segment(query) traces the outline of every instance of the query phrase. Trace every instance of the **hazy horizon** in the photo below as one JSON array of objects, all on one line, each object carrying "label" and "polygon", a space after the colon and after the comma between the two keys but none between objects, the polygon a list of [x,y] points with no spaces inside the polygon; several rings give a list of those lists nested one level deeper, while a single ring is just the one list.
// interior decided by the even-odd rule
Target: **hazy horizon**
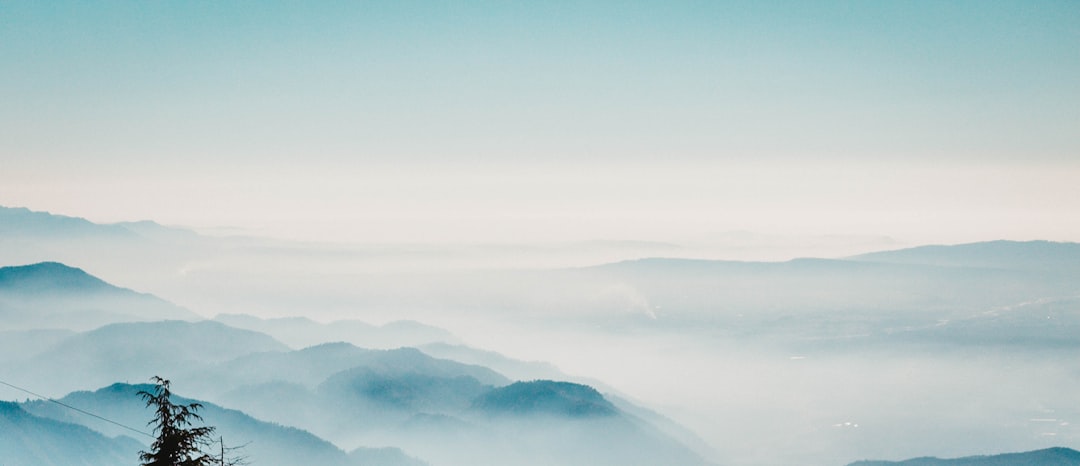
[{"label": "hazy horizon", "polygon": [[544,242],[606,239],[671,241],[725,230],[800,235],[883,235],[911,244],[968,242],[995,238],[1080,241],[1080,136],[1079,7],[1073,2],[738,3],[652,2],[517,4],[451,1],[431,4],[401,2],[110,4],[7,2],[0,6],[0,162],[0,203],[108,222],[148,219],[208,231],[225,231],[295,240],[369,242]]},{"label": "hazy horizon", "polygon": [[[0,3],[0,205],[87,219],[95,225],[1,208],[0,267],[48,261],[66,264],[0,269],[1,380],[55,396],[124,381],[141,382],[165,368],[191,395],[271,421],[287,406],[282,425],[311,431],[341,466],[355,466],[351,448],[394,446],[435,466],[463,464],[628,464],[626,445],[639,446],[661,465],[669,454],[716,464],[841,466],[860,459],[984,454],[1080,443],[1080,374],[1075,364],[1080,314],[1080,2],[1071,0],[751,1],[257,1],[14,1]],[[562,408],[584,400],[615,423],[578,424],[573,416],[504,424],[475,411],[483,399],[509,411]],[[566,379],[602,389],[536,384],[505,393],[499,370],[526,379]],[[477,431],[462,445],[462,422],[516,434],[508,447]],[[141,220],[188,229],[205,236],[164,231],[148,224],[100,226]],[[859,257],[863,252],[1008,240]],[[301,346],[342,341],[354,343],[299,354]],[[159,320],[223,316],[228,322]],[[47,442],[26,451],[53,451]]]}]

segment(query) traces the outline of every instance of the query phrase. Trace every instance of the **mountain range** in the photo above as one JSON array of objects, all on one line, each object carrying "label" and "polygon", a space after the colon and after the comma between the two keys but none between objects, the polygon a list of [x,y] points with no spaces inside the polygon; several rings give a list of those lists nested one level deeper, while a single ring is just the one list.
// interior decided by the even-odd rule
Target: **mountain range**
[{"label": "mountain range", "polygon": [[270,318],[266,319],[244,314],[220,314],[213,319],[233,327],[247,329],[267,334],[295,348],[301,348],[329,341],[348,342],[368,348],[384,348],[389,349],[407,346],[413,347],[434,343],[458,342],[458,339],[446,330],[414,321],[395,321],[380,325],[373,325],[357,320],[338,320],[326,323],[317,322],[304,317]]},{"label": "mountain range", "polygon": [[202,318],[197,314],[154,296],[114,286],[77,268],[54,262],[43,262],[29,265],[0,267],[0,330],[36,329],[51,328],[74,330],[85,330],[116,322],[149,321],[168,319],[194,320]]},{"label": "mountain range", "polygon": [[142,444],[127,436],[109,437],[97,431],[84,426],[30,414],[17,403],[0,401],[0,450],[3,456],[3,464],[10,466],[112,465],[133,463]]},{"label": "mountain range", "polygon": [[1075,466],[1080,465],[1080,452],[1072,449],[1059,447],[1027,452],[1002,454],[985,456],[975,456],[951,459],[943,459],[927,457],[894,462],[888,461],[861,461],[849,464],[849,466]]},{"label": "mountain range", "polygon": [[[457,464],[703,464],[724,457],[687,429],[586,374],[568,375],[553,364],[516,359],[466,344],[478,335],[468,324],[480,318],[556,337],[534,341],[555,348],[587,337],[597,350],[619,352],[618,364],[635,371],[643,353],[623,352],[618,343],[653,344],[677,371],[673,380],[649,380],[647,384],[680,384],[717,393],[702,400],[726,407],[720,416],[749,426],[709,437],[713,447],[752,449],[747,437],[788,444],[794,436],[772,438],[735,395],[748,393],[759,405],[780,390],[765,384],[771,378],[796,385],[828,385],[821,373],[856,387],[875,388],[842,370],[855,354],[873,355],[872,370],[893,378],[890,363],[966,387],[945,372],[926,371],[926,359],[963,361],[966,374],[982,374],[968,365],[1003,363],[1021,377],[1055,381],[1066,388],[1072,376],[1054,363],[1080,346],[1080,243],[998,241],[950,246],[928,246],[829,259],[753,262],[651,257],[574,268],[371,273],[381,253],[356,249],[337,262],[342,250],[239,238],[212,238],[150,222],[101,225],[75,218],[0,208],[0,254],[19,264],[0,268],[0,379],[141,429],[148,417],[134,393],[153,374],[172,379],[179,392],[206,405],[207,422],[216,426],[227,445],[241,445],[258,464],[307,464],[302,458],[317,458],[320,464],[452,465]],[[49,403],[31,402],[0,405],[2,464],[114,464],[131,462],[150,438]],[[1068,398],[1022,384],[985,389],[1011,401],[999,430],[1039,437],[1022,445],[1041,447],[1050,439],[1070,440]],[[842,436],[829,418],[867,405],[796,403],[787,398],[775,409],[792,416],[778,427],[808,423],[802,435],[824,453],[804,464],[825,464],[820,458],[854,458],[826,451],[854,438],[880,446],[881,438]],[[1057,449],[1013,455],[879,464],[1050,464],[1073,450]],[[877,421],[875,435],[898,434],[887,422],[951,408],[975,409],[954,398],[944,409],[930,403],[891,418],[871,410],[861,414]],[[764,354],[707,352],[704,379],[676,351],[693,344],[705,349],[766,348]],[[740,372],[740,359],[779,356],[787,364]],[[187,306],[111,284],[130,281],[179,298]],[[229,310],[208,321],[190,310],[212,300]],[[1054,425],[1016,421],[1039,416],[1049,406],[1056,410]],[[386,308],[378,326],[350,317]],[[86,444],[85,456],[61,443],[68,436]],[[954,418],[999,419],[979,411],[958,412]],[[409,319],[435,315],[447,329]],[[746,376],[758,381],[757,390],[739,391]],[[904,379],[901,385],[918,393],[919,380]],[[290,309],[306,317],[266,317]],[[398,258],[423,253],[401,249]]]},{"label": "mountain range", "polygon": [[[40,341],[33,352],[22,349],[0,365],[5,376],[60,398],[59,402],[131,427],[144,425],[148,416],[136,392],[149,386],[124,383],[167,373],[177,385],[203,395],[204,418],[229,445],[246,445],[243,454],[258,464],[455,464],[535,464],[580,462],[587,451],[589,464],[625,464],[627,450],[646,464],[661,464],[664,458],[678,458],[681,464],[705,464],[701,457],[643,419],[618,409],[592,388],[568,382],[534,381],[515,383],[487,367],[434,358],[415,348],[364,349],[345,342],[325,343],[296,350],[266,334],[207,320],[123,321],[126,316],[111,314],[117,321],[89,330],[7,330],[10,342]],[[44,400],[5,405],[4,421],[11,430],[29,434],[47,429],[57,434],[25,437],[6,451],[6,464],[116,464],[118,457],[136,458],[137,449],[145,449],[148,438]],[[112,286],[78,269],[55,263],[4,268],[5,291],[32,299],[39,294],[62,295],[76,302],[107,294],[159,305],[162,300]],[[85,437],[101,454],[84,458],[56,445],[66,435]],[[418,324],[402,324],[410,332],[454,338],[443,330]],[[381,329],[356,322],[335,324],[374,333]],[[499,432],[499,448],[489,449],[491,432]],[[277,322],[233,317],[243,322],[272,325]],[[283,320],[312,326],[325,325],[307,321]],[[90,392],[79,388],[96,385],[106,387]],[[587,440],[574,449],[565,446]]]},{"label": "mountain range", "polygon": [[[200,400],[202,407],[198,412],[205,424],[215,427],[214,438],[225,442],[226,447],[243,447],[236,452],[252,464],[276,466],[303,464],[318,464],[348,466],[373,463],[356,461],[363,454],[350,455],[330,443],[302,430],[257,420],[239,411],[228,409]],[[137,392],[152,390],[152,386],[145,384],[132,385],[117,383],[92,392],[74,392],[58,400],[66,405],[92,407],[95,414],[115,422],[144,431],[148,412]],[[136,458],[138,451],[148,449],[146,443],[152,439],[151,435],[139,435],[116,425],[69,410],[60,405],[40,400],[22,403],[22,409],[37,416],[59,422],[86,426],[111,435],[133,436],[141,442],[135,445],[126,440],[126,464]],[[188,404],[196,400],[175,396],[173,403]],[[37,442],[29,442],[23,449],[32,449]],[[397,460],[408,459],[400,451]],[[396,464],[392,461],[384,464]]]}]

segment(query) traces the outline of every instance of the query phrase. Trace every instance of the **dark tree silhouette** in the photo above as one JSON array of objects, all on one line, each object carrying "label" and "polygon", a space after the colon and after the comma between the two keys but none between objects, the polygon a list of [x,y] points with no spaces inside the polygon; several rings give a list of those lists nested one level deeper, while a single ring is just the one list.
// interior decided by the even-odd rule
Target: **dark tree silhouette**
[{"label": "dark tree silhouette", "polygon": [[192,427],[192,420],[203,420],[196,412],[202,405],[198,403],[183,405],[174,404],[171,400],[170,381],[154,375],[152,379],[155,384],[154,392],[141,391],[137,393],[146,401],[146,407],[155,407],[155,418],[147,424],[153,425],[156,439],[151,446],[151,452],[140,451],[141,466],[209,466],[217,463],[214,458],[203,452],[203,448],[212,443],[210,435],[215,429],[209,426]]}]

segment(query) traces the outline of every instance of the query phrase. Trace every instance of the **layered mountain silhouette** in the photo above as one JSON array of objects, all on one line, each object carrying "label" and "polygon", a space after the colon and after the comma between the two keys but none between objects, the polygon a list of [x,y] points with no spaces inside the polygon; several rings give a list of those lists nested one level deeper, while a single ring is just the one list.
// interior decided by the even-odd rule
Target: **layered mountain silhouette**
[{"label": "layered mountain silhouette", "polygon": [[452,377],[469,376],[488,384],[497,385],[508,383],[506,378],[486,367],[464,364],[449,360],[433,358],[414,348],[402,348],[391,350],[376,350],[361,348],[348,343],[338,342],[322,344],[298,350],[285,352],[273,351],[262,351],[239,357],[223,363],[214,368],[214,377],[225,382],[234,378],[250,383],[269,382],[275,380],[286,380],[304,383],[313,388],[332,375],[351,369],[361,369],[380,374],[396,374],[410,372]]},{"label": "layered mountain silhouette", "polygon": [[682,314],[737,309],[771,312],[811,312],[823,310],[852,310],[877,311],[922,309],[935,310],[1002,305],[1025,301],[1035,297],[1072,295],[1076,290],[1071,276],[1049,269],[1037,274],[1022,268],[986,268],[972,271],[934,264],[910,264],[828,259],[798,259],[786,262],[766,263],[676,259],[641,259],[566,272],[579,280],[612,281],[638,292],[644,300],[661,309],[657,317],[679,318],[662,309],[678,309]]},{"label": "layered mountain silhouette", "polygon": [[154,296],[114,286],[77,268],[54,262],[45,262],[32,265],[0,267],[0,329],[14,330],[23,329],[50,328],[84,330],[111,323],[137,321],[153,321],[167,319],[193,320],[202,319],[198,315]]},{"label": "layered mountain silhouette", "polygon": [[43,212],[32,211],[26,208],[16,208],[0,206],[0,236],[8,238],[43,238],[55,239],[59,238],[84,239],[88,237],[111,238],[130,240],[138,236],[135,232],[121,225],[103,225],[94,223],[82,218],[59,215]]},{"label": "layered mountain silhouette", "polygon": [[523,361],[507,357],[499,353],[466,346],[441,342],[437,342],[417,346],[421,351],[434,357],[444,359],[448,359],[464,363],[488,367],[514,380],[528,380],[543,379],[570,380],[571,376],[562,372],[552,364],[540,361]]},{"label": "layered mountain silhouette", "polygon": [[898,264],[912,264],[954,267],[1006,269],[1039,272],[1053,271],[1074,274],[1080,272],[1080,244],[1076,243],[1043,241],[1011,241],[999,240],[984,242],[955,245],[932,245],[889,251],[875,252],[851,257],[850,260]]},{"label": "layered mountain silhouette", "polygon": [[[358,397],[320,392],[320,396],[337,396],[326,406],[346,412],[340,421],[352,416],[379,416],[380,408],[356,409],[355,401],[364,404],[371,400],[413,414],[396,423],[382,423],[354,440],[382,446],[391,441],[402,448],[354,446],[349,453],[305,430],[287,426],[285,422],[269,423],[217,404],[173,395],[176,403],[200,402],[203,422],[216,428],[215,434],[230,446],[245,445],[239,453],[256,465],[322,464],[327,465],[423,465],[425,456],[433,464],[524,464],[670,464],[704,464],[700,457],[642,421],[622,412],[589,387],[550,381],[519,382],[503,389],[484,387],[469,376],[448,379],[411,373],[393,380],[408,383],[381,383],[371,393],[364,377],[347,371],[345,380],[362,383],[348,386]],[[108,419],[110,423],[47,401],[29,401],[21,404],[9,403],[0,406],[0,425],[19,433],[20,447],[4,451],[27,460],[24,464],[70,464],[103,465],[128,462],[153,439],[150,435],[138,435],[122,425],[146,432],[144,425],[151,416],[137,392],[150,389],[151,385],[117,383],[95,391],[76,391],[58,401]],[[56,445],[82,437],[90,447],[101,451],[101,459],[75,459]],[[462,404],[440,398],[464,393],[480,393],[472,399],[470,412],[431,414],[429,408]],[[304,422],[283,398],[277,408],[280,417],[294,425]],[[435,391],[428,404],[416,403],[416,396]],[[43,460],[34,452],[58,450]],[[465,385],[446,385],[446,380],[457,380]],[[533,396],[539,397],[535,402],[521,400]]]},{"label": "layered mountain silhouette", "polygon": [[[99,386],[118,381],[139,381],[159,373],[175,374],[178,381],[195,374],[206,367],[255,352],[284,352],[290,350],[285,345],[264,334],[229,327],[216,322],[157,321],[112,324],[61,339],[49,348],[25,360],[11,365],[11,372],[27,383],[36,386],[50,387],[50,394],[59,395],[88,385]],[[56,374],[65,374],[61,379]]]},{"label": "layered mountain silhouette", "polygon": [[367,348],[381,348],[390,349],[408,346],[413,347],[436,342],[454,342],[458,339],[447,330],[413,321],[396,321],[377,326],[357,320],[339,320],[326,323],[320,323],[304,317],[297,317],[265,319],[243,314],[221,314],[213,319],[234,327],[248,329],[268,334],[296,348],[301,348],[336,341],[346,342]]},{"label": "layered mountain silhouette", "polygon": [[721,333],[726,337],[778,337],[801,340],[827,346],[907,341],[939,344],[988,345],[1007,344],[1080,345],[1080,333],[1072,330],[1080,321],[1074,306],[1080,295],[1080,244],[1070,243],[997,241],[953,246],[938,246],[864,255],[846,259],[801,259],[774,263],[676,259],[643,259],[553,273],[551,281],[568,290],[606,289],[606,294],[594,295],[595,308],[623,309],[618,319],[602,313],[595,323],[619,331],[629,328],[699,328]]},{"label": "layered mountain silhouette", "polygon": [[0,240],[21,241],[22,244],[67,242],[102,241],[117,244],[129,244],[143,242],[149,242],[161,244],[173,244],[195,240],[200,236],[188,229],[165,226],[149,220],[104,224],[92,222],[84,218],[61,215],[45,212],[35,211],[21,207],[8,207],[0,206]]},{"label": "layered mountain silhouette", "polygon": [[952,459],[927,458],[918,458],[901,461],[861,461],[849,464],[849,466],[1075,466],[1080,465],[1080,452],[1072,449],[1059,447],[1034,451],[984,456],[975,456]]},{"label": "layered mountain silhouette", "polygon": [[[62,261],[192,304],[203,292],[218,293],[209,302],[234,293],[274,305],[273,310],[229,300],[225,313],[235,309],[272,313],[294,307],[297,312],[325,312],[324,317],[359,309],[387,309],[381,320],[399,318],[393,310],[430,306],[430,310],[497,309],[499,313],[478,314],[601,338],[630,332],[679,339],[689,335],[738,343],[778,342],[783,362],[789,354],[807,354],[811,362],[789,369],[810,378],[831,361],[842,364],[852,348],[877,350],[878,357],[928,348],[953,355],[982,355],[985,349],[1019,355],[1016,363],[1041,365],[1036,373],[1071,381],[1053,366],[1056,357],[1080,347],[1080,244],[998,241],[953,246],[928,246],[835,259],[798,259],[779,263],[651,258],[569,269],[385,275],[350,270],[380,252],[351,250],[348,264],[336,264],[339,249],[201,236],[149,222],[101,225],[77,218],[0,207],[0,255],[27,265],[0,268],[0,370],[6,379],[142,428],[148,418],[138,397],[131,396],[152,375],[164,375],[192,399],[205,400],[209,424],[217,425],[229,446],[253,439],[243,454],[260,458],[256,464],[546,465],[703,464],[695,451],[706,451],[690,433],[673,421],[611,394],[612,390],[585,377],[568,377],[550,364],[516,360],[465,345],[449,332],[414,321],[372,325],[355,319],[322,323],[308,318],[261,318],[242,314],[220,314],[214,322],[153,296],[118,287]],[[50,403],[0,405],[0,464],[130,464],[147,440]],[[950,460],[924,459],[875,464],[937,465],[1048,464],[1076,453],[1066,449]],[[86,445],[85,463],[61,442],[67,437]],[[1039,394],[1048,404],[1061,401],[1050,392]],[[321,296],[347,284],[345,295]],[[833,431],[819,436],[826,441],[840,441]],[[295,294],[275,288],[307,286]],[[471,314],[445,315],[446,321]]]},{"label": "layered mountain silhouette", "polygon": [[28,413],[17,403],[0,401],[0,461],[6,466],[66,466],[70,465],[107,466],[122,464],[134,464],[142,444],[127,436],[108,437],[100,432],[75,423],[65,422]]},{"label": "layered mountain silhouette", "polygon": [[41,294],[121,293],[128,291],[112,286],[80,269],[53,262],[46,262],[31,265],[7,267],[0,268],[0,288],[11,293],[34,295]]},{"label": "layered mountain silhouette", "polygon": [[[328,442],[300,429],[260,421],[239,411],[224,408],[209,402],[197,401],[204,406],[198,412],[206,425],[215,427],[214,435],[228,446],[244,446],[236,452],[252,464],[278,466],[305,464],[338,465],[343,466],[366,465],[422,464],[394,449],[369,451],[362,449],[348,454]],[[115,384],[92,392],[74,392],[59,400],[66,404],[76,406],[125,425],[137,428],[144,427],[150,414],[143,401],[136,393],[141,390],[152,390],[150,385]],[[22,404],[24,409],[38,416],[65,422],[82,424],[101,432],[116,434],[135,435],[141,443],[134,449],[129,441],[124,460],[107,464],[120,464],[133,463],[137,458],[138,449],[146,449],[152,436],[140,436],[115,425],[71,411],[58,405],[41,401]],[[174,403],[186,404],[196,401],[174,395]],[[66,464],[90,464],[74,462]]]},{"label": "layered mountain silhouette", "polygon": [[[364,435],[378,429],[396,426],[419,414],[455,414],[467,408],[473,399],[493,387],[510,383],[506,378],[488,368],[433,358],[415,349],[377,350],[362,349],[346,343],[330,343],[287,353],[258,353],[236,359],[212,369],[205,378],[215,379],[223,386],[237,387],[219,397],[224,402],[266,419],[302,426],[331,439],[342,439]],[[280,416],[283,411],[301,413],[291,420]]]},{"label": "layered mountain silhouette", "polygon": [[455,414],[450,412],[442,414],[418,413],[391,430],[370,434],[372,439],[392,439],[395,444],[421,457],[446,458],[448,464],[519,465],[570,464],[608,465],[640,464],[645,465],[703,465],[707,462],[693,451],[650,424],[617,408],[591,387],[565,382],[539,380],[527,382],[517,382],[508,386],[489,388],[474,398],[468,408]]},{"label": "layered mountain silhouette", "polygon": [[[135,393],[141,386],[113,382],[139,380],[165,372],[179,385],[209,397],[206,420],[237,444],[252,436],[293,453],[260,447],[252,457],[275,458],[267,464],[299,464],[316,457],[318,464],[418,464],[424,458],[435,464],[584,464],[626,464],[625,444],[635,445],[637,461],[652,455],[644,464],[665,464],[665,458],[681,458],[680,464],[700,464],[701,458],[646,422],[619,410],[591,387],[559,381],[514,382],[484,366],[436,358],[413,348],[382,350],[361,348],[341,341],[294,350],[267,334],[210,321],[161,320],[112,323],[90,330],[7,330],[13,345],[38,339],[34,349],[5,363],[8,374],[32,387],[46,387],[49,394],[59,394],[92,384],[109,387],[93,392],[73,392],[62,400],[134,426],[146,416]],[[10,268],[4,276],[9,288],[32,297],[58,286],[74,297],[100,293],[147,297],[116,287],[61,263],[28,268]],[[23,405],[30,417],[84,425],[104,433],[103,446],[118,442],[106,436],[124,434],[52,404],[34,401]],[[219,400],[277,424],[270,424],[212,403]],[[406,330],[442,334],[420,324],[403,323]],[[345,322],[338,329],[370,329],[357,322]],[[136,451],[129,444],[109,447]],[[314,435],[347,447],[346,451]],[[492,433],[501,439],[491,448]],[[302,319],[300,325],[322,326]],[[294,321],[269,322],[271,327]]]}]

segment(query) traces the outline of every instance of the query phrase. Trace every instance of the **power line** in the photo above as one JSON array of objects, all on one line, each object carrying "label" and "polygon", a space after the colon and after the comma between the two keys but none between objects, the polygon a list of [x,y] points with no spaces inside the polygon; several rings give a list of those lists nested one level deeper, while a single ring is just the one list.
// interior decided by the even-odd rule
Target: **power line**
[{"label": "power line", "polygon": [[84,410],[67,404],[49,397],[35,393],[31,391],[11,384],[4,381],[0,380],[0,384],[7,386],[64,407],[120,427],[149,437],[154,439],[154,436],[146,432],[128,426],[93,413]]}]

